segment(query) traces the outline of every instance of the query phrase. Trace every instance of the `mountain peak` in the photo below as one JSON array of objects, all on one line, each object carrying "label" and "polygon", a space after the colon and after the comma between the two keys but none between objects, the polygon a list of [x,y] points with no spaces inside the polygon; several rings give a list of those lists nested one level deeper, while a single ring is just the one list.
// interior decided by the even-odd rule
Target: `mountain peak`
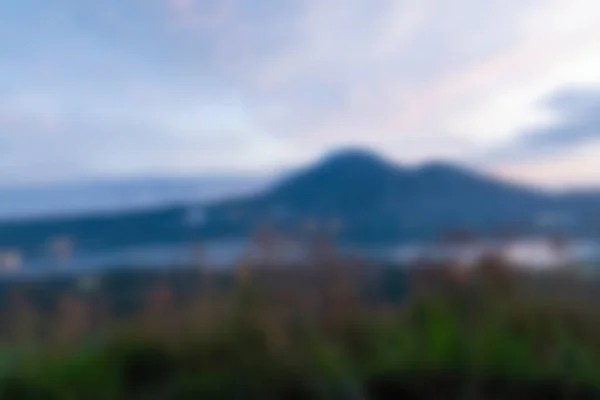
[{"label": "mountain peak", "polygon": [[416,171],[421,174],[434,175],[442,174],[465,175],[473,176],[476,175],[476,172],[469,169],[468,168],[444,161],[430,161],[418,167]]},{"label": "mountain peak", "polygon": [[319,167],[349,167],[347,166],[362,168],[366,166],[374,166],[382,168],[391,167],[391,164],[374,152],[360,148],[346,148],[332,152],[324,157],[320,163]]}]

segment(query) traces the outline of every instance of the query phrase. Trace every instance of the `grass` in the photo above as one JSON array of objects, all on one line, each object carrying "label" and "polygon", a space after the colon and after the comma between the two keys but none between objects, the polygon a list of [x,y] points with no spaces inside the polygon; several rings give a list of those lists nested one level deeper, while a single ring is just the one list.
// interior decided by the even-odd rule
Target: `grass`
[{"label": "grass", "polygon": [[[497,291],[492,280],[472,279],[466,286],[448,280],[434,291],[411,292],[406,296],[375,296],[380,288],[390,288],[390,276],[402,279],[397,273],[373,276],[372,270],[328,267],[301,273],[290,271],[258,271],[232,287],[212,286],[210,293],[202,292],[182,303],[163,286],[149,293],[148,302],[133,319],[113,324],[99,336],[97,329],[74,340],[27,340],[16,341],[22,346],[5,349],[0,372],[0,399],[185,399],[208,398],[231,399],[389,399],[393,398],[496,399],[534,398],[553,399],[600,398],[600,325],[593,309],[568,307],[527,296],[504,285]],[[67,314],[79,308],[62,301]],[[73,320],[63,314],[60,324],[73,325]]]}]

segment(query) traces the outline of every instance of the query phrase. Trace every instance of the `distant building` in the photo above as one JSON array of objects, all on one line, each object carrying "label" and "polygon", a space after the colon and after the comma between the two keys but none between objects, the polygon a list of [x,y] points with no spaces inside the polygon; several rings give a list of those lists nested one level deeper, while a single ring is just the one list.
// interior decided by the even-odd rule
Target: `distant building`
[{"label": "distant building", "polygon": [[460,266],[466,268],[473,267],[493,250],[492,246],[482,243],[436,243],[427,245],[413,245],[404,247],[395,251],[394,255],[396,260],[409,265],[414,264],[453,265]]},{"label": "distant building", "polygon": [[19,270],[22,266],[23,262],[23,258],[20,252],[16,250],[0,250],[0,271],[12,271]]},{"label": "distant building", "polygon": [[567,267],[577,263],[577,257],[574,250],[573,243],[542,238],[521,238],[502,241],[488,241],[457,243],[441,243],[422,245],[405,246],[395,251],[394,256],[395,260],[408,265],[431,264],[460,266],[464,268],[469,268],[479,264],[491,255],[512,267],[534,270],[547,270]]},{"label": "distant building", "polygon": [[71,237],[67,236],[58,236],[51,239],[48,246],[52,257],[56,260],[63,262],[70,261],[73,257],[74,252],[75,248],[75,242]]},{"label": "distant building", "polygon": [[529,269],[542,270],[554,269],[567,267],[576,262],[571,246],[568,242],[564,242],[558,243],[553,240],[543,239],[523,239],[506,244],[502,249],[502,253],[506,261],[510,264],[519,267],[525,267]]}]

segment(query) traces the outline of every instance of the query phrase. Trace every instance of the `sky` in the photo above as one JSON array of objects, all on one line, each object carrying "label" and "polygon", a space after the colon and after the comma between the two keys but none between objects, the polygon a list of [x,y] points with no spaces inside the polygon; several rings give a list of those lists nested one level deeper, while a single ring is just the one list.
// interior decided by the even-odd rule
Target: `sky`
[{"label": "sky", "polygon": [[0,0],[0,184],[30,184],[129,176],[170,176],[223,173],[256,173],[299,166],[340,147],[363,146],[408,165],[440,159],[464,163],[507,178],[549,187],[600,186],[600,23],[600,3],[596,0],[67,0]]}]

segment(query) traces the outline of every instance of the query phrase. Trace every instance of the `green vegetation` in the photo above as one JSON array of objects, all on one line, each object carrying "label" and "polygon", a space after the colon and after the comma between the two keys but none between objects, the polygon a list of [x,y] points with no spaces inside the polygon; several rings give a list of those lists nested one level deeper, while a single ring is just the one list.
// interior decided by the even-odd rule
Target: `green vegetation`
[{"label": "green vegetation", "polygon": [[582,308],[573,309],[533,299],[524,300],[516,290],[496,291],[480,282],[469,287],[448,283],[446,288],[426,295],[414,291],[408,299],[394,301],[368,296],[351,273],[326,270],[313,280],[303,279],[292,273],[265,274],[238,281],[235,290],[206,290],[185,307],[165,295],[157,296],[149,304],[152,309],[126,325],[114,326],[100,336],[83,335],[79,341],[22,341],[19,347],[6,348],[0,369],[0,398],[5,399],[307,399],[386,399],[390,398],[499,399],[529,398],[552,399],[598,398],[600,386],[600,325],[594,311]]}]

